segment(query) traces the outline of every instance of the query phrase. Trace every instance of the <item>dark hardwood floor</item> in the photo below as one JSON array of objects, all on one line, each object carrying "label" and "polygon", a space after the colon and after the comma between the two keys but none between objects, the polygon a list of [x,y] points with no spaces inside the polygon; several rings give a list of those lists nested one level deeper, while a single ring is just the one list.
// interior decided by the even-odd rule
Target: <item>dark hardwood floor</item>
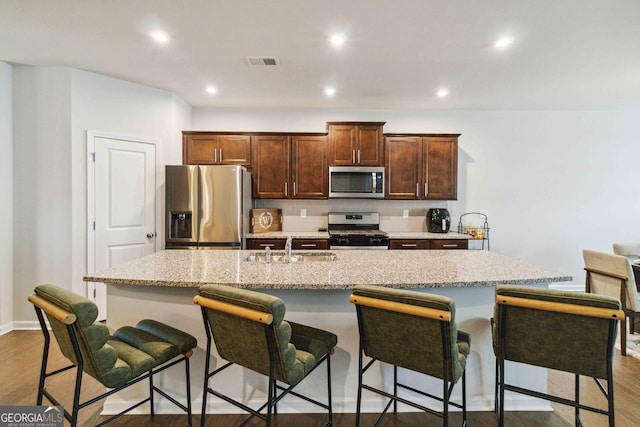
[{"label": "dark hardwood floor", "polygon": [[[0,405],[35,405],[43,338],[41,331],[14,331],[0,336]],[[637,401],[640,394],[640,360],[621,356],[616,350],[615,367],[615,390],[616,426],[621,427],[635,427],[640,425],[640,406]],[[573,426],[573,408],[553,404],[556,412],[507,412],[505,420],[508,427],[558,427]],[[186,419],[184,415],[158,415],[154,417],[129,414],[109,425],[136,427],[142,426],[183,427]],[[420,413],[388,414],[381,426],[389,427],[440,426],[441,422],[439,418]],[[275,425],[279,427],[312,427],[324,425],[325,414],[304,414],[298,415],[282,414],[277,417]],[[573,375],[550,370],[548,391],[573,397]],[[585,378],[582,382],[581,393],[583,403],[605,408],[606,404],[593,380]],[[493,412],[469,412],[468,417],[468,427],[484,427],[497,425],[497,418]],[[69,390],[73,383],[73,373],[69,372],[52,381],[49,387],[52,392],[68,396],[62,402],[67,405],[71,400],[70,393],[60,393]],[[101,421],[101,403],[97,404],[81,411],[80,425],[91,426]],[[208,415],[207,426],[236,426],[243,418],[237,415]],[[85,374],[83,388],[83,398],[94,396],[105,388]],[[607,426],[607,420],[604,416],[581,411],[584,426]],[[334,425],[338,427],[354,426],[354,414],[334,414]],[[66,361],[54,344],[52,362],[57,367],[66,366]],[[372,426],[377,416],[372,414],[364,414],[361,426]],[[461,413],[452,413],[452,426],[460,425]],[[264,426],[263,422],[255,420],[248,426]],[[194,424],[199,425],[200,415],[194,415]]]}]

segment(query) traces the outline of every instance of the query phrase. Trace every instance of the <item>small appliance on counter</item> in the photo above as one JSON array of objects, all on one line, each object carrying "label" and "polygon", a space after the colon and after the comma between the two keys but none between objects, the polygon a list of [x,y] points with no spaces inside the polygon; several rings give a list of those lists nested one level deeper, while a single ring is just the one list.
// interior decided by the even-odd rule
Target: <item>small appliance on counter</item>
[{"label": "small appliance on counter", "polygon": [[441,208],[432,208],[428,210],[426,219],[427,223],[428,232],[435,233],[445,233],[449,232],[450,227],[451,223],[451,218],[448,210]]}]

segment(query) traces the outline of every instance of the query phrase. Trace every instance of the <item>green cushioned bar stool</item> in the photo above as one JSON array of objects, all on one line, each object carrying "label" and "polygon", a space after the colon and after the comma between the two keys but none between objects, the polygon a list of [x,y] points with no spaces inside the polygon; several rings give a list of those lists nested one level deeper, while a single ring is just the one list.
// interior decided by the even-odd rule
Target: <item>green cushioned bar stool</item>
[{"label": "green cushioned bar stool", "polygon": [[[337,343],[337,336],[333,333],[285,320],[285,304],[281,299],[264,293],[213,284],[202,286],[194,300],[201,308],[207,339],[207,355],[214,343],[218,353],[227,363],[210,372],[210,357],[206,358],[201,426],[205,425],[207,401],[207,396],[211,394],[242,409],[250,414],[242,426],[255,417],[265,420],[267,426],[271,426],[277,402],[289,393],[328,410],[328,420],[324,426],[333,426],[331,398],[331,380],[330,357]],[[235,400],[216,390],[212,386],[214,376],[234,364],[244,367],[268,377],[267,402],[255,409]],[[323,403],[293,391],[294,387],[326,360],[327,370],[327,404]]]},{"label": "green cushioned bar stool", "polygon": [[[189,371],[189,358],[197,344],[196,338],[172,327],[153,320],[142,320],[135,327],[125,326],[110,334],[107,326],[96,322],[98,308],[93,302],[84,297],[54,285],[39,285],[28,299],[34,305],[45,340],[37,398],[37,404],[41,405],[45,396],[52,404],[62,406],[59,402],[46,388],[46,379],[73,368],[77,368],[71,413],[65,409],[65,418],[75,427],[78,421],[79,410],[145,379],[149,379],[149,397],[99,424],[103,425],[145,403],[150,401],[151,415],[154,415],[154,392],[163,396],[187,413],[187,426],[192,425]],[[181,362],[185,362],[186,380],[186,405],[181,403],[153,384],[154,375]],[[73,364],[52,372],[47,372],[50,338],[45,316],[48,321],[62,353]],[[111,390],[84,402],[79,402],[83,372],[89,375]]]},{"label": "green cushioned bar stool", "polygon": [[[356,426],[360,425],[361,402],[363,389],[379,394],[389,399],[387,404],[375,425],[379,425],[392,403],[397,413],[397,401],[442,418],[444,427],[449,425],[449,406],[462,409],[462,426],[466,426],[466,361],[469,354],[471,337],[468,333],[458,330],[455,321],[455,305],[453,300],[447,297],[420,292],[386,288],[378,286],[358,285],[353,290],[350,300],[356,307],[360,339],[359,364],[359,383],[357,401]],[[442,396],[437,396],[398,382],[398,367],[437,378],[442,380]],[[388,392],[364,383],[364,374],[376,361],[387,363],[393,366],[393,392]],[[441,413],[399,395],[399,389],[407,390],[442,403],[443,409]],[[450,400],[453,387],[461,379],[462,386],[462,404]],[[371,358],[365,366],[364,355]]]},{"label": "green cushioned bar stool", "polygon": [[[625,317],[620,300],[609,296],[512,285],[498,285],[496,289],[496,299],[493,326],[493,343],[497,358],[497,374],[496,379],[498,392],[496,397],[499,416],[499,426],[505,426],[505,411],[504,396],[505,390],[571,406],[575,409],[575,426],[582,426],[580,419],[580,409],[587,410],[609,416],[609,427],[614,427],[613,354],[618,322]],[[505,360],[573,373],[575,380],[574,398],[570,399],[509,384],[505,374]],[[607,400],[609,410],[604,410],[580,403],[579,384],[580,376],[593,377]],[[601,384],[600,379],[606,379],[607,389]]]}]

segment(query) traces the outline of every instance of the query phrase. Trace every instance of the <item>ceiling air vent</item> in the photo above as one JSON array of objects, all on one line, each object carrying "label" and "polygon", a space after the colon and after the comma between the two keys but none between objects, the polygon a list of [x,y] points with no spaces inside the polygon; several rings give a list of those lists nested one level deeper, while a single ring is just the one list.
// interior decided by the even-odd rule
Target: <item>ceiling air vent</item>
[{"label": "ceiling air vent", "polygon": [[245,58],[249,66],[278,66],[280,65],[278,57],[255,56],[247,56]]}]

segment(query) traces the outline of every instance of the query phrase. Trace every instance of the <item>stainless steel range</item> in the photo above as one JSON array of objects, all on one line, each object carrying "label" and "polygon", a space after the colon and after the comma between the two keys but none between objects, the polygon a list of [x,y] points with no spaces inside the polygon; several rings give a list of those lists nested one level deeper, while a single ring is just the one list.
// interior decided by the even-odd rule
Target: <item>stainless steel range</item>
[{"label": "stainless steel range", "polygon": [[378,212],[352,212],[330,212],[328,216],[328,230],[330,238],[330,249],[388,249],[389,243],[389,239],[386,232],[379,230],[380,217]]}]

